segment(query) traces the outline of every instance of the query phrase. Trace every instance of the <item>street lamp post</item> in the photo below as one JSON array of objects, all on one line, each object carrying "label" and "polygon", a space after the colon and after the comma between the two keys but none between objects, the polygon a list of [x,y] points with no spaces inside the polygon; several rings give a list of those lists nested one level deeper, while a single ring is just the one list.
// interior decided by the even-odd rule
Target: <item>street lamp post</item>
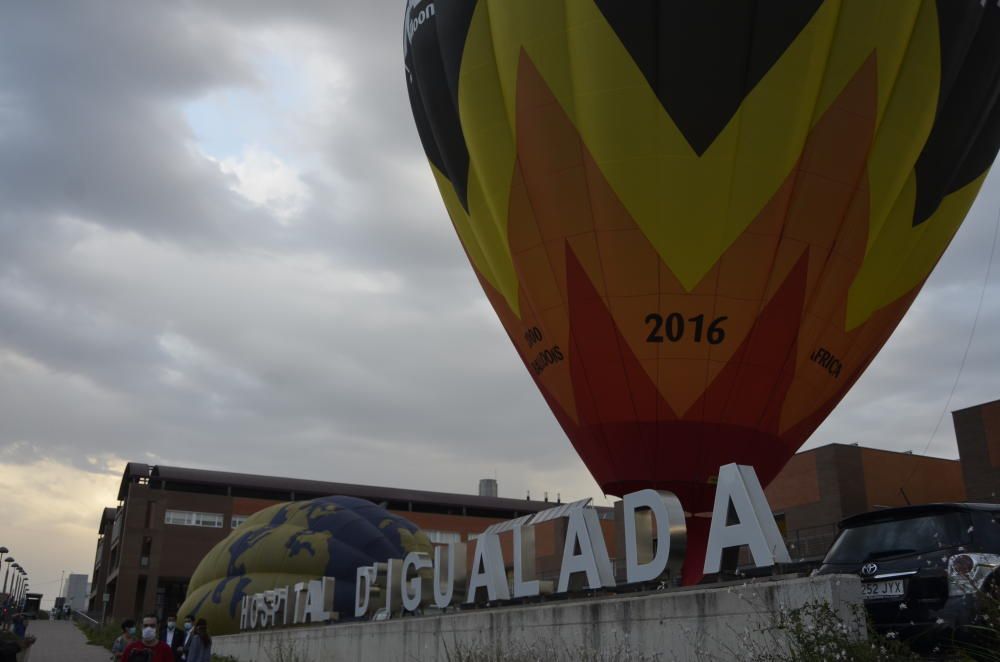
[{"label": "street lamp post", "polygon": [[3,589],[2,593],[6,594],[8,593],[7,589],[8,583],[8,577],[10,573],[10,566],[15,560],[13,557],[9,556],[4,560],[4,563],[8,564],[4,574]]},{"label": "street lamp post", "polygon": [[12,567],[14,571],[11,581],[10,591],[12,599],[12,605],[16,608],[20,581],[21,566],[17,563],[13,563]]},{"label": "street lamp post", "polygon": [[19,604],[21,595],[21,588],[23,581],[23,569],[18,564],[16,567],[17,573],[14,577],[14,585],[12,588],[12,593],[14,593],[14,603],[15,605]]}]

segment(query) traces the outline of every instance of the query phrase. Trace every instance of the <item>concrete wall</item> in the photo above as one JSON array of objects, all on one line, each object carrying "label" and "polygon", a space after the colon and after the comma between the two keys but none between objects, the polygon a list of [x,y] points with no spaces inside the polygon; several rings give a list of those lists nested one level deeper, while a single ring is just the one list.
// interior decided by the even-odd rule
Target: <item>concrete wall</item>
[{"label": "concrete wall", "polygon": [[[736,660],[750,649],[771,650],[780,645],[778,632],[768,629],[776,612],[818,600],[827,601],[856,632],[863,632],[859,578],[855,576],[825,576],[766,580],[755,583],[734,583],[619,596],[549,602],[532,605],[470,610],[442,615],[399,618],[388,621],[315,626],[214,637],[214,654],[233,656],[241,662],[295,659],[304,662],[363,660],[422,662],[445,660],[543,659],[547,662],[588,659],[669,660]],[[469,651],[482,651],[483,656],[468,656]]]}]

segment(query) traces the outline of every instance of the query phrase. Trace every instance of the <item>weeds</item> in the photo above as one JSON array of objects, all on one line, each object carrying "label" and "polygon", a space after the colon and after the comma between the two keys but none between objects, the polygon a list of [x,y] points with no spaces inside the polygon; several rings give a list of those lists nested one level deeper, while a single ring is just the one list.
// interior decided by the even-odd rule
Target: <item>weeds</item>
[{"label": "weeds", "polygon": [[98,627],[77,622],[76,625],[82,631],[86,638],[88,644],[102,646],[110,651],[112,645],[117,637],[121,635],[122,631],[119,625],[113,623]]},{"label": "weeds", "polygon": [[530,643],[520,642],[509,642],[486,645],[478,643],[455,643],[455,649],[451,650],[444,641],[447,662],[638,662],[659,662],[664,659],[660,654],[644,654],[634,651],[628,641],[617,638],[611,645],[601,650],[593,650],[584,645],[571,645],[559,640],[549,640]]}]

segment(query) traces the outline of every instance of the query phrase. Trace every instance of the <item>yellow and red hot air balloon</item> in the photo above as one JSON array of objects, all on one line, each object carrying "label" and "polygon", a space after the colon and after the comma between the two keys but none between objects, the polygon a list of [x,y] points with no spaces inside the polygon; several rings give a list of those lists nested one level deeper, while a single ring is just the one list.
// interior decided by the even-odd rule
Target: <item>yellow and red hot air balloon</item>
[{"label": "yellow and red hot air balloon", "polygon": [[[649,486],[674,491],[691,512],[710,511],[718,466],[731,462],[753,465],[766,485],[846,393],[893,331],[963,220],[1000,146],[1000,7],[995,0],[662,0],[408,0],[404,28],[406,78],[417,129],[453,224],[488,297],[551,409],[602,489],[614,495]],[[698,579],[707,521],[690,518],[687,581]]]}]

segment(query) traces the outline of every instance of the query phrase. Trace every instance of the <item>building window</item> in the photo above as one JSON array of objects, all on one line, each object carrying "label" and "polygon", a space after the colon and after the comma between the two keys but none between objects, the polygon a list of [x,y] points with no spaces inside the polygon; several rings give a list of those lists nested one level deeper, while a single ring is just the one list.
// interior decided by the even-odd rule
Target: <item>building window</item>
[{"label": "building window", "polygon": [[165,523],[173,525],[196,526],[214,528],[222,528],[224,523],[224,516],[220,513],[207,513],[186,511],[166,510]]},{"label": "building window", "polygon": [[243,515],[232,515],[231,520],[231,528],[235,529],[241,525],[247,520],[249,516]]},{"label": "building window", "polygon": [[461,542],[461,533],[432,530],[425,530],[422,531],[424,532],[432,543],[436,543],[441,544],[455,542]]}]

